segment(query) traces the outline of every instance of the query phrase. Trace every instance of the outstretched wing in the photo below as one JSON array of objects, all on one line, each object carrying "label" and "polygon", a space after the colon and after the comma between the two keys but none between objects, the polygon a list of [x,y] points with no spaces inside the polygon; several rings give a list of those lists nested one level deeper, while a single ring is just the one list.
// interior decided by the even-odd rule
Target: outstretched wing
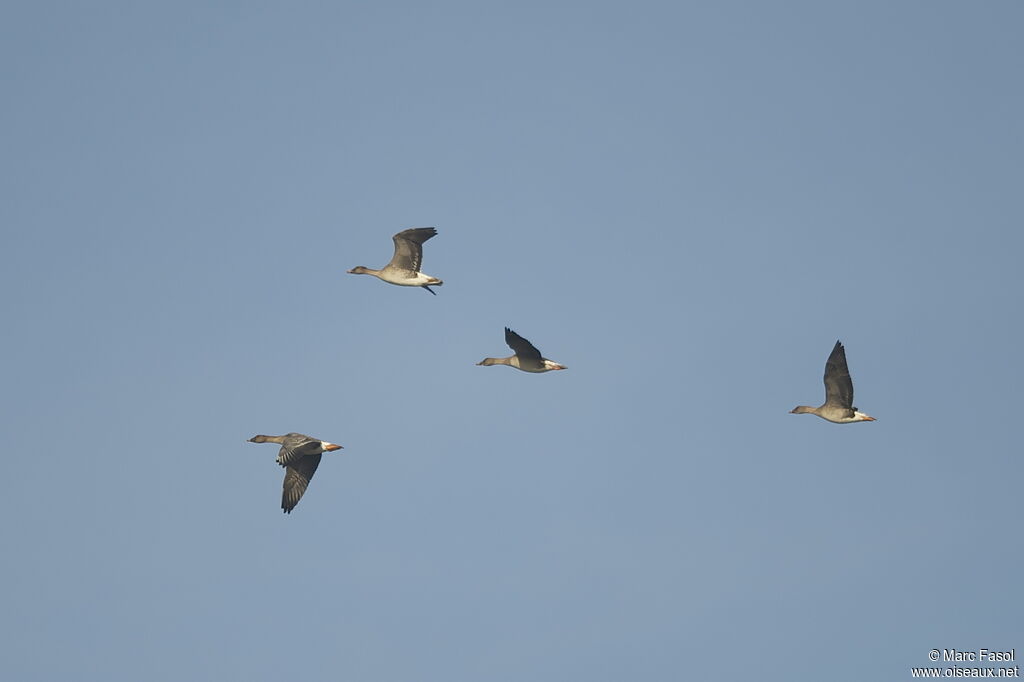
[{"label": "outstretched wing", "polygon": [[837,406],[849,409],[853,408],[853,386],[848,367],[844,348],[840,341],[837,341],[826,363],[825,373],[823,378],[826,392],[826,399],[825,404]]},{"label": "outstretched wing", "polygon": [[282,510],[286,513],[290,513],[299,502],[306,490],[311,479],[315,473],[321,460],[322,455],[318,453],[299,458],[296,462],[288,466],[283,483]]},{"label": "outstretched wing", "polygon": [[505,339],[508,346],[522,359],[530,359],[540,362],[542,358],[540,351],[527,340],[510,329],[505,327]]},{"label": "outstretched wing", "polygon": [[395,268],[419,273],[422,261],[422,244],[437,234],[437,230],[433,226],[424,228],[412,228],[399,232],[393,236],[395,247],[394,255],[388,266]]}]

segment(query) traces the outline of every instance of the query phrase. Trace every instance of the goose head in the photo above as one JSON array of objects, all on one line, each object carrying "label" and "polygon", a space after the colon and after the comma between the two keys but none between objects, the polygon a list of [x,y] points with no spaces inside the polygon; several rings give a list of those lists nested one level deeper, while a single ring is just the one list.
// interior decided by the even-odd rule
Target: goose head
[{"label": "goose head", "polygon": [[263,435],[256,435],[250,439],[246,442],[258,443],[275,442],[279,442],[280,437],[275,437]]}]

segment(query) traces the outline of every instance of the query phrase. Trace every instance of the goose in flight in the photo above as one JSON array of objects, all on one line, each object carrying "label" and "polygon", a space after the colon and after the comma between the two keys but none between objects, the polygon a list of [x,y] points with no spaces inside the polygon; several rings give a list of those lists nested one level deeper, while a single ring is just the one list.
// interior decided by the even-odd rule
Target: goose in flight
[{"label": "goose in flight", "polygon": [[848,423],[862,421],[876,421],[873,417],[859,411],[853,405],[853,387],[843,346],[838,339],[826,363],[824,378],[826,397],[825,403],[819,407],[813,407],[801,405],[791,410],[790,414],[799,414],[810,413],[834,423]]},{"label": "goose in flight", "polygon": [[563,370],[568,368],[541,356],[541,352],[528,341],[510,329],[505,327],[505,340],[508,346],[515,352],[513,356],[501,358],[487,358],[476,364],[479,366],[506,365],[514,367],[523,371],[534,373],[540,373],[552,370]]},{"label": "goose in flight", "polygon": [[422,244],[436,235],[438,231],[433,227],[407,229],[393,235],[394,247],[394,254],[390,262],[381,269],[376,270],[362,266],[357,266],[347,271],[350,274],[365,274],[372,275],[386,282],[397,285],[422,287],[432,294],[437,295],[429,286],[443,284],[442,280],[425,274],[419,271],[422,261]]},{"label": "goose in flight", "polygon": [[283,485],[282,502],[282,510],[286,513],[290,513],[302,497],[321,460],[322,453],[339,449],[343,447],[302,434],[292,432],[282,436],[255,435],[249,442],[260,443],[270,442],[280,444],[281,448],[277,457],[277,462],[286,469]]}]

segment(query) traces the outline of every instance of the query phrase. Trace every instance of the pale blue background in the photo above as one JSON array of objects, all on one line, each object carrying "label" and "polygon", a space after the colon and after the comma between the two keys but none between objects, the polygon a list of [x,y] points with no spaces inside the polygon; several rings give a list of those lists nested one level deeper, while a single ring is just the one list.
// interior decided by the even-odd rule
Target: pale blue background
[{"label": "pale blue background", "polygon": [[[1024,118],[1024,8],[1019,2],[7,3],[0,13],[3,367],[1,416],[6,447],[0,635],[5,679],[18,680],[833,680],[905,680],[934,648],[1024,649],[1020,412]],[[276,447],[245,443],[251,435],[296,430],[337,442],[295,513],[282,515]],[[860,407],[880,420],[846,427],[786,412],[799,403],[821,403],[823,363],[837,337],[846,344]],[[435,224],[423,270],[446,280],[437,297],[344,272],[387,262],[398,229]],[[505,355],[502,326],[510,325],[570,370],[541,376],[473,365],[486,355]]]}]

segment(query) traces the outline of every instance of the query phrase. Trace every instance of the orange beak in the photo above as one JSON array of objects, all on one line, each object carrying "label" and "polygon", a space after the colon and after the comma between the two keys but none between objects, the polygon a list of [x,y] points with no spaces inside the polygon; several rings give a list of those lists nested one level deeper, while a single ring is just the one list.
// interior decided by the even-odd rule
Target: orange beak
[{"label": "orange beak", "polygon": [[335,450],[342,449],[343,446],[338,445],[334,444],[328,444],[324,447],[324,451],[331,451]]}]

